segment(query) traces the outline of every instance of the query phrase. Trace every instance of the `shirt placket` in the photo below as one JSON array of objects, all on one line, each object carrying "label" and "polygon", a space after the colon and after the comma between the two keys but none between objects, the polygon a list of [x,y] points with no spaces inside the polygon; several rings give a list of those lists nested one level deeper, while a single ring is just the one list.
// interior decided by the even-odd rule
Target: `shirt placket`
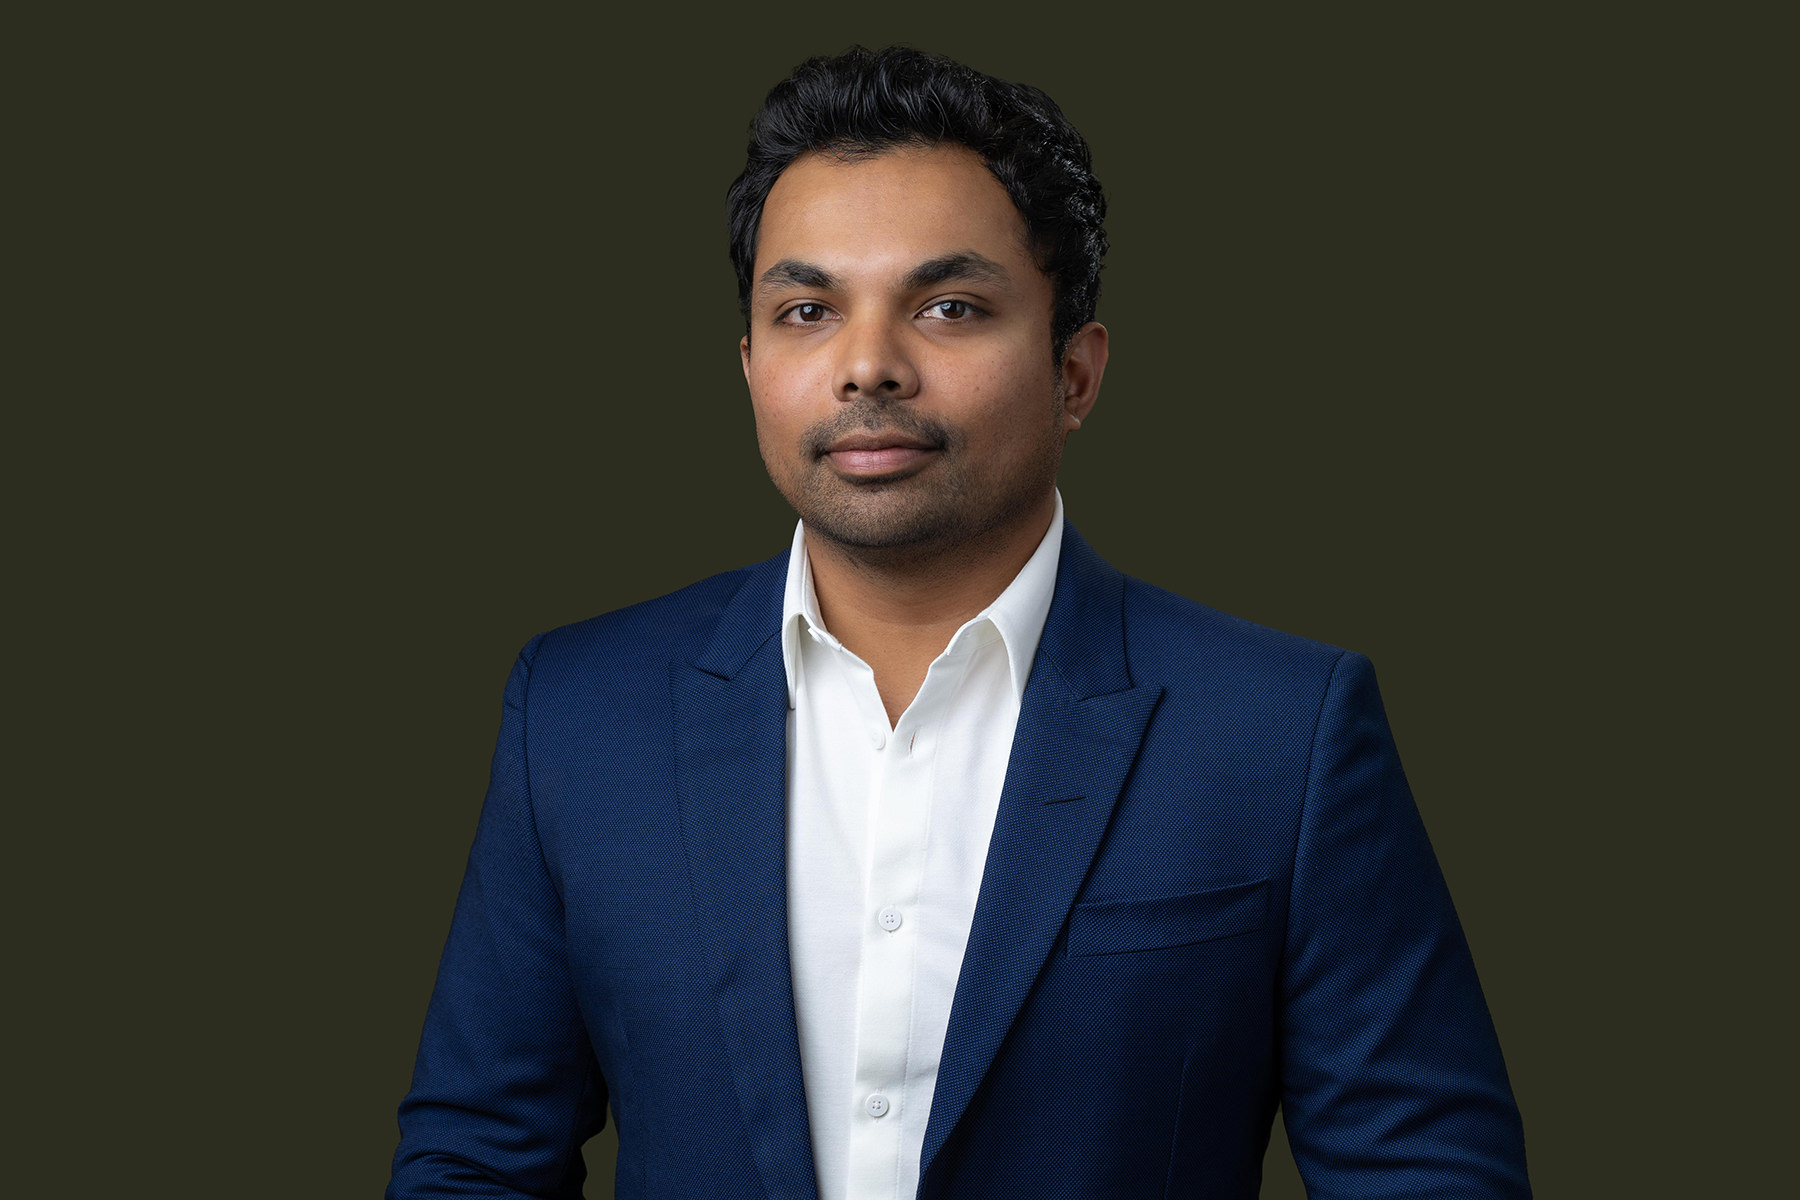
[{"label": "shirt placket", "polygon": [[[876,748],[871,771],[867,886],[860,916],[862,931],[855,1062],[849,1121],[849,1197],[864,1200],[893,1195],[908,1116],[908,1088],[919,928],[917,920],[929,832],[938,723],[968,664],[966,656],[947,653],[933,663],[917,696],[891,732],[877,696],[870,741]],[[875,694],[872,673],[867,680],[869,694]]]}]

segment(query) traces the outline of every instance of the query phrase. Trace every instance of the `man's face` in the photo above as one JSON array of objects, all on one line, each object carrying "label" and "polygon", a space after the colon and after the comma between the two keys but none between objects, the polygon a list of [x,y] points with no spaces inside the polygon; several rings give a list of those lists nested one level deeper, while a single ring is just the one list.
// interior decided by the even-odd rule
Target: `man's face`
[{"label": "man's face", "polygon": [[846,547],[931,552],[961,545],[1004,545],[1016,536],[1041,533],[1053,507],[1053,489],[1065,437],[1092,406],[1105,360],[1106,330],[1090,322],[1074,338],[1059,371],[1051,353],[1052,285],[1028,252],[1026,225],[1002,187],[966,147],[899,150],[852,163],[810,154],[789,165],[768,194],[759,228],[750,311],[751,334],[740,346],[763,458],[773,481],[813,533]]}]

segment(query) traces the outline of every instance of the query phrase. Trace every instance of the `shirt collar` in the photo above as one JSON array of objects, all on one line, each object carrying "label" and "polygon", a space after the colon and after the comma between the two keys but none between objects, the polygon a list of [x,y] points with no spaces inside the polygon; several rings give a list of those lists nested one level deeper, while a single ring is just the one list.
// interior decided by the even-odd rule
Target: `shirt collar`
[{"label": "shirt collar", "polygon": [[[1051,523],[1030,559],[996,599],[957,631],[950,644],[954,647],[967,631],[986,622],[999,634],[1005,648],[1016,699],[1021,702],[1052,600],[1060,557],[1065,508],[1058,489]],[[828,645],[837,646],[820,615],[802,523],[797,523],[788,563],[781,631],[781,642],[790,709],[796,705],[800,638],[814,632]]]}]

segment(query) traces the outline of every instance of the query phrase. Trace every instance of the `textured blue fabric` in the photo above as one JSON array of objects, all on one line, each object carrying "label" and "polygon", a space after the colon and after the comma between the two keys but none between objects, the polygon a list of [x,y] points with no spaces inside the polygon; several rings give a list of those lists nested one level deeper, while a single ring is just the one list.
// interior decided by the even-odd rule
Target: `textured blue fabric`
[{"label": "textured blue fabric", "polygon": [[[1066,526],[1056,593],[1024,700],[926,1132],[921,1197],[1254,1197],[1277,1105],[1312,1199],[1528,1197],[1521,1126],[1467,948],[1401,771],[1369,665],[1361,656],[1259,628],[1117,574]],[[788,961],[784,851],[785,696],[778,635],[785,556],[543,637],[526,647],[508,685],[494,772],[427,1019],[388,1196],[578,1197],[583,1178],[579,1149],[612,1105],[620,1142],[618,1197],[816,1198]]]}]

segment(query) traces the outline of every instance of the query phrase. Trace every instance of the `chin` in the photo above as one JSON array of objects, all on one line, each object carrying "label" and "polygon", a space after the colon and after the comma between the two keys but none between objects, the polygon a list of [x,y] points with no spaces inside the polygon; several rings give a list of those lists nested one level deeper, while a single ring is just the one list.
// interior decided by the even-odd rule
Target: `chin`
[{"label": "chin", "polygon": [[955,502],[960,497],[936,492],[928,496],[904,496],[877,493],[825,498],[805,497],[802,504],[789,500],[809,529],[839,546],[899,558],[917,554],[934,555],[957,551],[978,554],[991,547],[989,535],[1013,527],[1036,502],[1035,497],[1017,497],[1015,502],[973,511]]},{"label": "chin", "polygon": [[800,510],[801,518],[810,529],[838,544],[869,550],[889,550],[932,547],[957,542],[963,523],[950,514],[926,511],[901,511],[871,512],[862,505],[816,507]]}]

